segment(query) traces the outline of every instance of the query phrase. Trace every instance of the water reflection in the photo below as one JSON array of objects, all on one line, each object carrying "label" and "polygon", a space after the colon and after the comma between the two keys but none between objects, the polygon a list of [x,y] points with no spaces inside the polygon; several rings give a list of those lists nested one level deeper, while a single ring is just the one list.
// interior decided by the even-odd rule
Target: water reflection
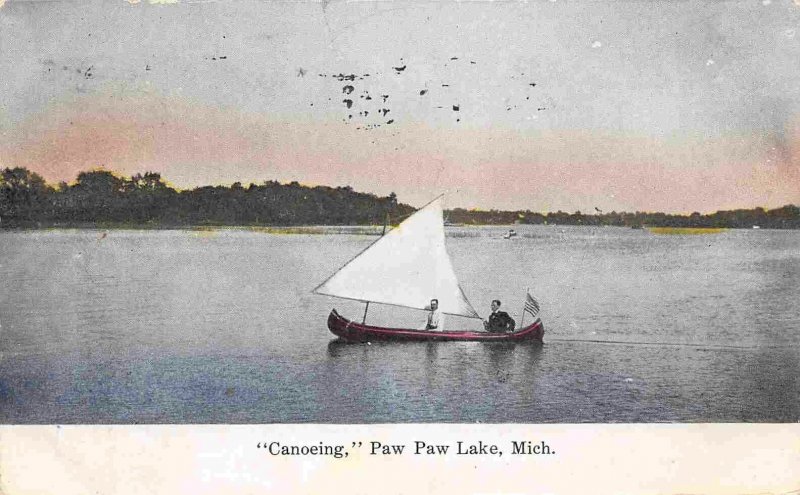
[{"label": "water reflection", "polygon": [[429,387],[433,384],[433,379],[439,367],[437,365],[439,358],[439,342],[425,342],[425,367],[427,383]]},{"label": "water reflection", "polygon": [[491,369],[498,372],[509,368],[512,363],[513,353],[516,347],[516,343],[493,343],[485,347],[486,356],[488,357],[488,362],[491,366]]},{"label": "water reflection", "polygon": [[[458,342],[382,342],[369,344],[349,343],[335,339],[326,345],[326,360],[327,376],[351,378],[336,382],[342,396],[348,397],[349,405],[357,403],[359,411],[374,410],[391,410],[395,420],[460,422],[464,421],[505,422],[517,417],[536,415],[537,405],[536,395],[539,390],[538,375],[543,355],[543,346],[515,343]],[[353,381],[352,377],[354,370],[365,373]]]},{"label": "water reflection", "polygon": [[337,338],[330,341],[327,346],[327,354],[329,358],[337,358],[347,354],[349,349],[364,345],[364,344],[351,343],[341,339]]}]

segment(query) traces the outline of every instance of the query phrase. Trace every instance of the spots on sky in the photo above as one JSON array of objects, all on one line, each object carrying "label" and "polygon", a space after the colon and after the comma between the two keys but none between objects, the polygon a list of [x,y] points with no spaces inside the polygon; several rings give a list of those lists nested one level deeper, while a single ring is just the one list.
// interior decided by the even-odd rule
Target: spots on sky
[{"label": "spots on sky", "polygon": [[[477,61],[461,56],[452,55],[433,63],[428,62],[419,68],[415,63],[400,58],[398,62],[370,71],[349,70],[338,72],[317,72],[318,78],[331,80],[344,84],[337,85],[335,91],[346,96],[341,102],[347,111],[340,119],[346,124],[353,124],[356,130],[372,130],[399,122],[399,117],[406,117],[410,111],[424,112],[428,109],[449,110],[440,116],[458,124],[464,118],[473,118],[487,109],[484,103],[480,109],[473,108],[473,101],[464,101],[464,94],[489,74],[477,68]],[[509,94],[504,96],[502,92],[489,95],[488,104],[494,101],[496,110],[508,112],[510,116],[520,111],[519,117],[527,120],[536,119],[530,112],[546,110],[541,97],[539,83],[531,81],[532,75],[518,69],[512,74],[508,74],[506,82],[495,79],[491,81],[493,87],[509,88]],[[423,83],[421,89],[403,83],[409,79]],[[394,115],[390,120],[384,120],[390,112]],[[402,105],[398,112],[393,108],[397,105]]]},{"label": "spots on sky", "polygon": [[306,71],[304,68],[300,67],[297,71],[297,76],[299,77],[303,77],[306,75]]}]

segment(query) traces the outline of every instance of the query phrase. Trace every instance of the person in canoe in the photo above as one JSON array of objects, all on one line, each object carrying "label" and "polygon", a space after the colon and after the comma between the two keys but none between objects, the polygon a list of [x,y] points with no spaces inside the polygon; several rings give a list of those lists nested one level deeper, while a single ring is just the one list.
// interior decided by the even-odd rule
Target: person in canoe
[{"label": "person in canoe", "polygon": [[444,317],[439,307],[438,303],[438,299],[432,299],[429,306],[425,309],[429,310],[425,326],[425,330],[434,331],[442,331],[444,324]]},{"label": "person in canoe", "polygon": [[483,324],[486,331],[496,333],[512,332],[515,328],[515,321],[505,312],[499,310],[501,303],[499,300],[493,300],[491,304],[492,312],[487,320],[484,320]]}]

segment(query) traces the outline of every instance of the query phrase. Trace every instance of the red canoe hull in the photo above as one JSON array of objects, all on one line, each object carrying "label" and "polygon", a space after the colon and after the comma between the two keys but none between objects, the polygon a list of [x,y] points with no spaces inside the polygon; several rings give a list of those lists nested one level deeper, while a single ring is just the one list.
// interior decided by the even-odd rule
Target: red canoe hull
[{"label": "red canoe hull", "polygon": [[395,341],[474,341],[497,342],[528,342],[543,343],[544,327],[540,318],[530,325],[510,333],[496,333],[472,331],[449,331],[439,332],[420,330],[377,327],[355,323],[343,317],[335,309],[330,312],[328,320],[328,327],[332,333],[344,340],[351,342]]}]

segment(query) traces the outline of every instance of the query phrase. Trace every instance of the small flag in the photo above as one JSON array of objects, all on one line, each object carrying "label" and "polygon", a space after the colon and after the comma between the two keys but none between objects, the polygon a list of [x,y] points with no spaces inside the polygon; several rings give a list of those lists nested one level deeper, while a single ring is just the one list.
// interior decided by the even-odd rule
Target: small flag
[{"label": "small flag", "polygon": [[532,297],[529,292],[526,295],[526,299],[524,307],[524,312],[529,313],[532,317],[536,317],[540,310],[540,306],[537,300]]}]

